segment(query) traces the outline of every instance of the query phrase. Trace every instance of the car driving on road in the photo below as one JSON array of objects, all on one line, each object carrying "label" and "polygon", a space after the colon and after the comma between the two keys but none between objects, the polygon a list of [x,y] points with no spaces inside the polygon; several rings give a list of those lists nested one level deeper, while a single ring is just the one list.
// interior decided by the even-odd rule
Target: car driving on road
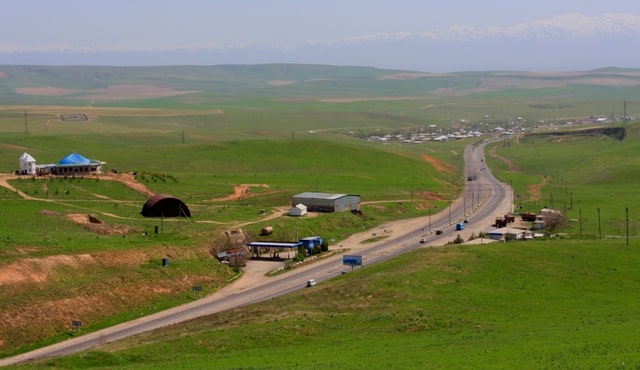
[{"label": "car driving on road", "polygon": [[309,287],[316,285],[316,281],[313,279],[311,279],[307,281],[306,286]]}]

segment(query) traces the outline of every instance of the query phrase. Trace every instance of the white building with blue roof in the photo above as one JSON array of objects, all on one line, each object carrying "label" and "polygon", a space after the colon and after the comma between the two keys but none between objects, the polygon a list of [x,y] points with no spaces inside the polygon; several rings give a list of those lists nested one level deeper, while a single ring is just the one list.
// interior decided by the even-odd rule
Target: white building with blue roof
[{"label": "white building with blue roof", "polygon": [[32,156],[25,152],[19,159],[20,165],[20,174],[57,175],[69,176],[93,174],[101,173],[102,167],[106,162],[103,162],[87,158],[78,153],[72,153],[61,159],[58,163],[50,164],[44,164],[38,165]]}]

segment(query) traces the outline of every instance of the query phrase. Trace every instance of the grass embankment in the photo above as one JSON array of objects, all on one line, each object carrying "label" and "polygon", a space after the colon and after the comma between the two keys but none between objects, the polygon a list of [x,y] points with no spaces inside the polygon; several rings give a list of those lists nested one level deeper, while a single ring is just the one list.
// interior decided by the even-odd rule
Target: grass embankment
[{"label": "grass embankment", "polygon": [[255,368],[268,369],[301,368],[534,368],[634,368],[640,365],[640,356],[636,350],[640,343],[635,331],[639,324],[640,302],[630,293],[640,288],[635,261],[639,246],[635,239],[629,248],[619,241],[604,242],[565,240],[429,249],[417,251],[390,261],[360,269],[307,290],[249,307],[233,310],[121,341],[78,355],[40,362],[23,368],[185,368],[215,368],[222,369]]}]

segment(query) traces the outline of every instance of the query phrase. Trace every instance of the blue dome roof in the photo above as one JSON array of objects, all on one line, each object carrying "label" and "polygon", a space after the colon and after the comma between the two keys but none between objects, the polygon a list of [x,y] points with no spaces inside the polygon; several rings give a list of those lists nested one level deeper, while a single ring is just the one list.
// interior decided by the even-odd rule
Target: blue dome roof
[{"label": "blue dome roof", "polygon": [[64,165],[87,165],[91,163],[91,161],[83,156],[77,153],[73,153],[68,155],[59,161],[59,164]]}]

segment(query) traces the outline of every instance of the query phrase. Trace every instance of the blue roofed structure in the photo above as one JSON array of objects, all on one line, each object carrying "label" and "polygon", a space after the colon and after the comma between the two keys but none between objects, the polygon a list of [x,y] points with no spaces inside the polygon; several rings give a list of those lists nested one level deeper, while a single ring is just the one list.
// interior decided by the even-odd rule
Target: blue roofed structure
[{"label": "blue roofed structure", "polygon": [[79,176],[102,173],[102,165],[106,164],[105,162],[89,159],[78,153],[74,152],[61,159],[58,163],[50,164],[44,164],[36,165],[36,173],[40,175],[51,175],[74,176]]},{"label": "blue roofed structure", "polygon": [[59,162],[60,165],[87,165],[91,164],[92,161],[88,159],[80,154],[74,152],[61,159]]}]

